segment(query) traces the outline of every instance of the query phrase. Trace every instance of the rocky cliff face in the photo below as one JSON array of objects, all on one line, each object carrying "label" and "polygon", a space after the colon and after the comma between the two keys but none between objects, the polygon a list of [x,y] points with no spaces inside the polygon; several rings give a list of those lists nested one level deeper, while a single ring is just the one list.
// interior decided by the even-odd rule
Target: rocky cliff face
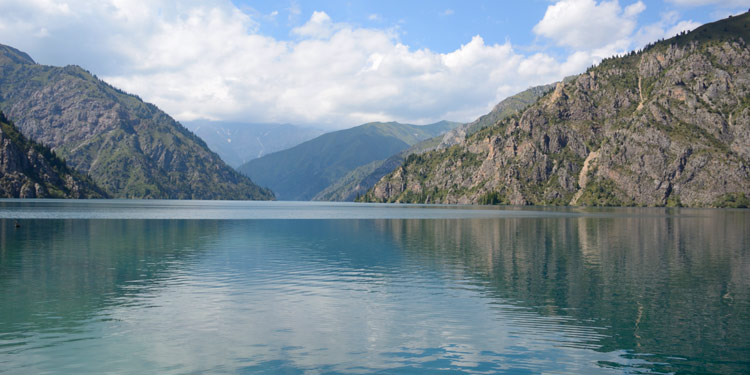
[{"label": "rocky cliff face", "polygon": [[27,140],[9,120],[0,111],[0,197],[7,198],[103,198],[107,195],[88,178],[77,173],[70,169],[45,146]]},{"label": "rocky cliff face", "polygon": [[29,56],[10,47],[0,45],[0,107],[27,137],[49,146],[79,172],[90,175],[95,182],[114,197],[133,198],[216,199],[269,199],[273,197],[270,191],[260,188],[228,166],[197,137],[156,107],[109,85],[77,66],[53,67],[36,64]]},{"label": "rocky cliff face", "polygon": [[444,149],[464,141],[467,136],[496,123],[514,114],[518,113],[526,107],[532,104],[548,91],[555,87],[554,85],[543,85],[530,88],[522,92],[507,98],[496,105],[491,112],[470,123],[462,124],[448,131],[444,134],[418,143],[386,159],[373,162],[357,168],[338,180],[316,195],[312,200],[333,201],[352,201],[366,194],[378,181],[401,165],[409,155],[420,154],[437,149]]},{"label": "rocky cliff face", "polygon": [[521,114],[502,121],[447,149],[409,157],[403,166],[382,179],[363,199],[371,201],[502,204],[743,206],[750,195],[750,50],[744,40],[750,40],[750,14],[746,14],[703,26],[690,33],[649,46],[644,51],[606,60],[566,83],[562,83]]},{"label": "rocky cliff face", "polygon": [[555,84],[532,87],[522,92],[507,98],[498,103],[488,114],[484,115],[470,123],[464,124],[446,133],[437,147],[439,149],[443,149],[462,142],[469,136],[506,118],[521,111],[538,100],[542,96],[554,88]]}]

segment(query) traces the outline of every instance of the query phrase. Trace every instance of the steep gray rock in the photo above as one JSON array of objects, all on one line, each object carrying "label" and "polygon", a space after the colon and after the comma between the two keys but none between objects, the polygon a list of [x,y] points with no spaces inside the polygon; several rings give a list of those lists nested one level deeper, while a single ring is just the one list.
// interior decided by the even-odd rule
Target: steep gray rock
[{"label": "steep gray rock", "polygon": [[533,87],[503,100],[495,106],[491,112],[470,123],[462,124],[448,131],[442,135],[422,141],[386,159],[375,161],[359,167],[351,171],[316,195],[312,200],[335,201],[352,201],[367,193],[379,180],[401,165],[408,156],[414,154],[420,154],[437,149],[443,149],[464,141],[466,137],[499,121],[519,112],[526,107],[532,104],[547,92],[554,88],[554,84]]},{"label": "steep gray rock", "polygon": [[27,140],[9,120],[0,111],[0,197],[7,198],[103,198],[107,195],[88,178],[73,171],[47,147]]},{"label": "steep gray rock", "polygon": [[387,202],[498,203],[510,204],[692,206],[744,206],[750,196],[750,52],[745,40],[750,39],[749,14],[745,14],[703,26],[690,33],[648,46],[644,51],[606,60],[566,83],[559,83],[555,89],[519,115],[504,120],[469,137],[464,141],[449,148],[407,158],[405,164],[384,178],[365,196],[363,200]]},{"label": "steep gray rock", "polygon": [[505,99],[500,102],[487,114],[480,117],[473,122],[461,125],[446,133],[437,147],[439,149],[443,149],[462,142],[466,139],[466,137],[494,124],[514,114],[516,114],[535,102],[541,97],[555,87],[555,84],[543,85],[533,87]]}]

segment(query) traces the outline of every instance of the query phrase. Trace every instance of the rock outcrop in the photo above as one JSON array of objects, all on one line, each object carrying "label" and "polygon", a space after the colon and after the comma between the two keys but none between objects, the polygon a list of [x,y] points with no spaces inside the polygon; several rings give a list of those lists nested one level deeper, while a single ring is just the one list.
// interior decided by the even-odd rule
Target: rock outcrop
[{"label": "rock outcrop", "polygon": [[27,140],[9,120],[0,111],[0,197],[5,198],[103,198],[107,195],[87,177],[79,174],[71,169],[48,148],[40,144]]},{"label": "rock outcrop", "polygon": [[542,96],[554,88],[556,84],[550,84],[533,87],[505,99],[500,102],[487,114],[480,117],[474,121],[460,126],[446,133],[437,147],[439,149],[443,149],[462,142],[469,136],[506,118],[521,111],[538,100]]},{"label": "rock outcrop", "polygon": [[703,26],[689,33],[648,46],[643,51],[609,59],[566,82],[557,84],[556,88],[520,114],[499,122],[446,149],[410,156],[402,166],[382,179],[363,197],[365,201],[493,204],[695,206],[747,206],[750,195],[750,49],[746,43],[750,38],[750,14],[745,14]]},{"label": "rock outcrop", "polygon": [[522,92],[507,98],[496,105],[491,112],[470,123],[460,125],[439,136],[422,141],[386,159],[373,162],[357,168],[338,180],[316,195],[312,200],[335,201],[353,201],[365,194],[382,178],[400,166],[409,155],[420,154],[437,149],[443,149],[464,141],[466,137],[499,121],[519,112],[528,106],[532,104],[548,91],[552,89],[555,85],[543,85],[530,88]]}]

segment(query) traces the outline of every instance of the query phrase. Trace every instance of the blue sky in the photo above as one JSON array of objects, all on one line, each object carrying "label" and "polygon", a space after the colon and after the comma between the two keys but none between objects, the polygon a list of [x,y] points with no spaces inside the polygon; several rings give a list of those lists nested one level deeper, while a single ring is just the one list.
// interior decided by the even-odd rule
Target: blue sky
[{"label": "blue sky", "polygon": [[40,63],[54,65],[78,64],[118,87],[154,103],[179,120],[207,119],[233,121],[290,123],[340,129],[371,121],[399,121],[419,124],[441,120],[470,121],[490,110],[500,100],[534,85],[545,84],[582,71],[606,57],[638,48],[649,42],[749,9],[750,0],[646,0],[412,1],[344,1],[158,0],[0,0],[0,42],[26,51]]},{"label": "blue sky", "polygon": [[[534,38],[529,29],[543,17],[548,2],[544,0],[516,1],[476,1],[471,3],[451,1],[345,1],[287,2],[281,7],[278,1],[234,1],[235,5],[251,14],[257,12],[264,15],[279,12],[275,20],[260,25],[260,32],[268,34],[280,39],[288,38],[290,29],[308,20],[301,16],[316,11],[323,11],[336,21],[372,28],[388,28],[397,30],[402,41],[414,49],[428,48],[437,52],[446,53],[467,42],[475,35],[482,35],[487,43],[503,43],[507,37],[521,44],[530,44]],[[294,15],[290,10],[299,10],[300,15]]]},{"label": "blue sky", "polygon": [[[336,21],[371,28],[390,28],[398,30],[400,38],[404,43],[415,49],[428,48],[436,52],[447,53],[468,42],[474,35],[481,35],[487,44],[502,43],[510,39],[514,44],[530,48],[547,48],[551,46],[532,32],[533,26],[541,20],[552,0],[499,1],[455,1],[447,0],[425,1],[398,1],[392,0],[370,1],[334,0],[326,1],[267,1],[233,0],[235,6],[254,16],[266,16],[278,11],[276,17],[268,17],[259,25],[259,32],[281,39],[290,39],[290,29],[308,21],[305,16],[317,11],[323,11]],[[703,23],[710,22],[747,9],[750,1],[716,1],[687,1],[683,2],[645,1],[646,9],[639,17],[639,23],[646,24],[657,22],[664,13],[678,12],[681,18]],[[636,1],[623,1],[619,3],[624,6]]]}]

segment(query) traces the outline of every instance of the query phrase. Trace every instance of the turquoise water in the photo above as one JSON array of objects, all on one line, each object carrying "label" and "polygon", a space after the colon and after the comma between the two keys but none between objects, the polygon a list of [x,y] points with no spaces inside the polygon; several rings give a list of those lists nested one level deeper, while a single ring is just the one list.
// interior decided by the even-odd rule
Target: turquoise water
[{"label": "turquoise water", "polygon": [[750,373],[750,214],[747,210],[494,208],[271,202],[116,201],[0,200],[0,373],[15,374],[222,374],[449,374]]}]

